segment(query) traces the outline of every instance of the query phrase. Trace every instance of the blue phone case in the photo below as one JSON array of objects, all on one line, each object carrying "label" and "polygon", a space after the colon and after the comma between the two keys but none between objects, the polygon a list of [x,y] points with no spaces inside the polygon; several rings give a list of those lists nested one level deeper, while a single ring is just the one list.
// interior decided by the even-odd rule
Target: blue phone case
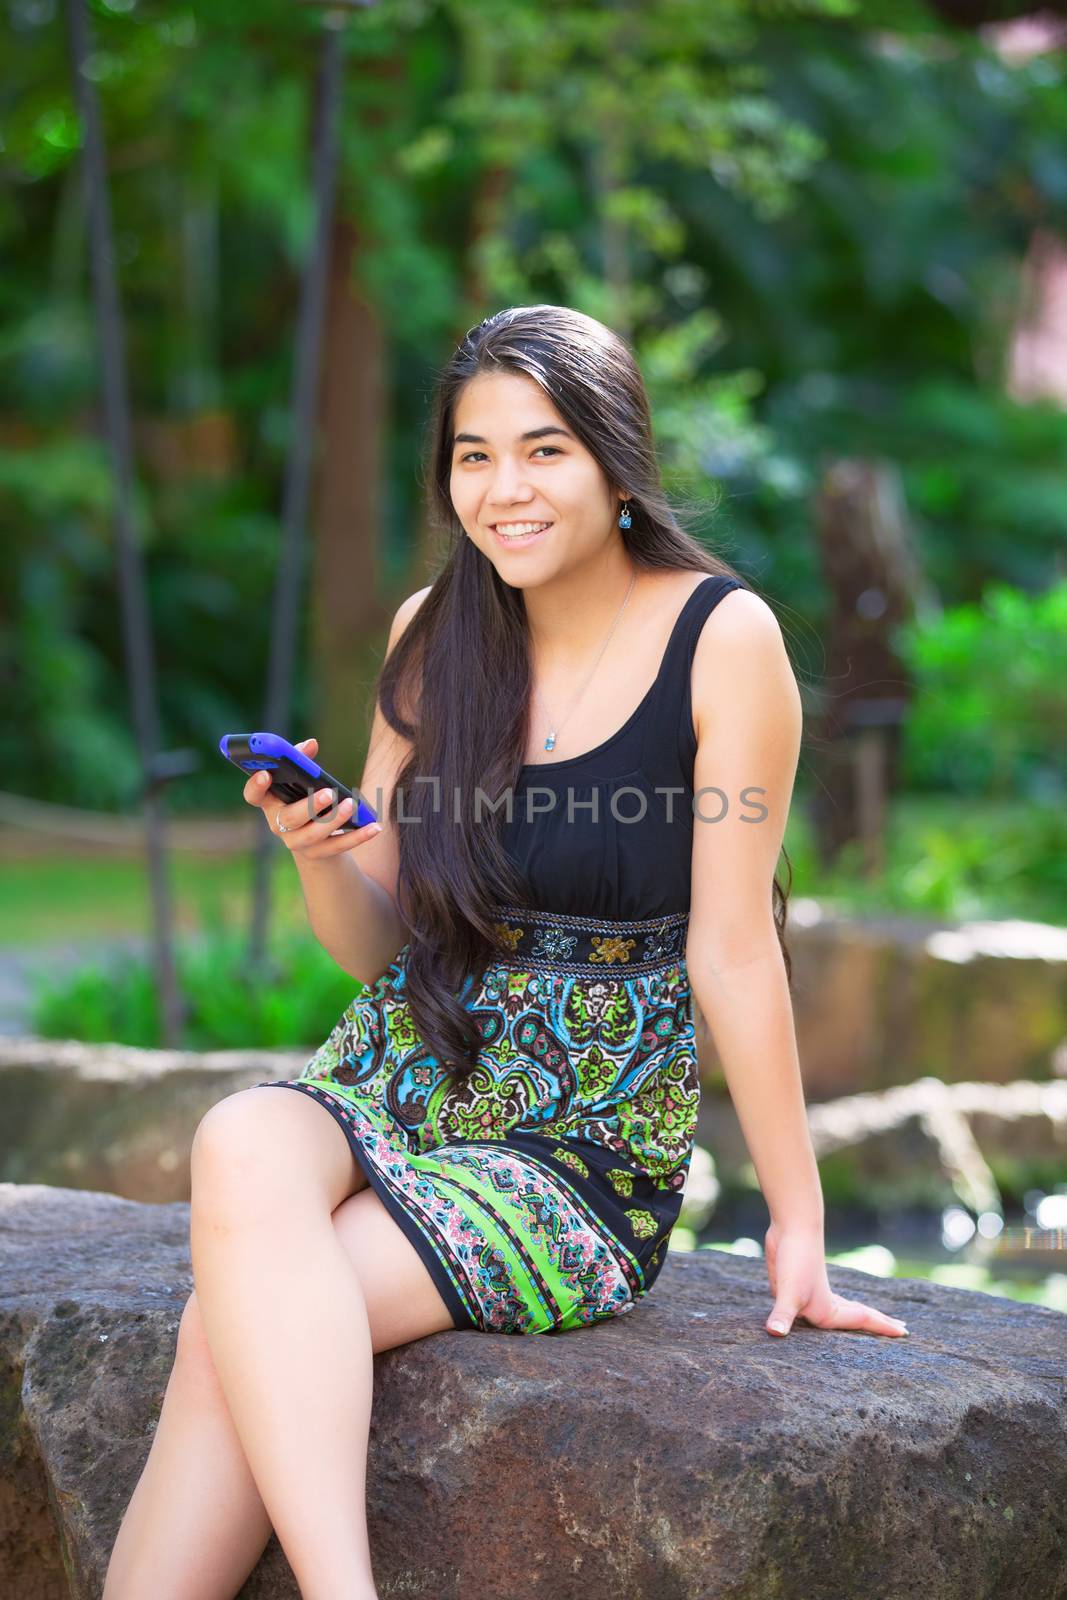
[{"label": "blue phone case", "polygon": [[344,797],[354,799],[353,814],[338,825],[343,830],[354,831],[377,819],[376,813],[365,801],[314,761],[282,737],[268,732],[251,733],[223,735],[219,742],[220,754],[247,773],[265,770],[271,773],[270,792],[287,803],[304,800],[322,787],[329,787],[335,792],[332,807],[325,807],[316,813],[318,819],[327,818]]}]

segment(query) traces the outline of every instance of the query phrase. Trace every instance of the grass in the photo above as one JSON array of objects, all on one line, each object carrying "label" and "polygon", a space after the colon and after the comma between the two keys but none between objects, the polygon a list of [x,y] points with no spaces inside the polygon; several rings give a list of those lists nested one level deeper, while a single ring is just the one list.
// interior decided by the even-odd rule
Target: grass
[{"label": "grass", "polygon": [[[152,918],[144,856],[118,856],[111,852],[73,853],[11,859],[0,850],[0,947],[22,948],[29,945],[134,935],[149,936]],[[171,887],[177,931],[190,934],[216,925],[220,912],[237,921],[251,914],[252,853],[235,854],[175,852],[170,859]],[[278,847],[271,871],[272,903],[277,925],[306,927],[306,912],[295,868],[284,849]]]}]

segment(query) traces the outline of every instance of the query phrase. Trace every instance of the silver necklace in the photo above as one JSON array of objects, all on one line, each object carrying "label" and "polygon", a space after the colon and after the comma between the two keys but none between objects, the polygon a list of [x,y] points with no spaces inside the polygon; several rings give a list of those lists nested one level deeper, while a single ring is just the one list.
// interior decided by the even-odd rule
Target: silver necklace
[{"label": "silver necklace", "polygon": [[[632,575],[627,594],[586,679],[562,722],[550,730],[544,744],[544,749],[549,752],[554,748],[559,732],[569,718],[589,683],[626,607],[636,580],[636,568]],[[540,693],[534,684],[534,692],[542,707],[547,721],[552,722]]]}]

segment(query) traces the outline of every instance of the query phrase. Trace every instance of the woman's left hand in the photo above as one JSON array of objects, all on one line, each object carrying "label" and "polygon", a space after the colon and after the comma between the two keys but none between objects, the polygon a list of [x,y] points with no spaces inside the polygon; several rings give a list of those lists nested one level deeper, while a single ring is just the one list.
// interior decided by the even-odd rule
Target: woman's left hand
[{"label": "woman's left hand", "polygon": [[815,1327],[839,1330],[853,1329],[878,1334],[904,1336],[907,1332],[906,1324],[859,1301],[847,1299],[833,1292],[827,1279],[822,1227],[784,1228],[772,1222],[765,1236],[765,1253],[771,1291],[776,1301],[766,1324],[768,1331],[784,1337],[798,1315]]}]

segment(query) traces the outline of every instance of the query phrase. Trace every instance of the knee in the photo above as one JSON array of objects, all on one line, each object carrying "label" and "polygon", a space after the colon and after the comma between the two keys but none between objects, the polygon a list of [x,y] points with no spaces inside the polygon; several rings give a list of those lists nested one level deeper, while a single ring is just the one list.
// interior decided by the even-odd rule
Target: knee
[{"label": "knee", "polygon": [[194,1207],[209,1198],[213,1206],[226,1199],[246,1201],[269,1188],[269,1176],[272,1169],[272,1150],[277,1155],[279,1140],[285,1138],[281,1110],[275,1099],[267,1099],[272,1091],[254,1088],[229,1095],[211,1106],[196,1126],[190,1150],[190,1171],[192,1202]]}]

